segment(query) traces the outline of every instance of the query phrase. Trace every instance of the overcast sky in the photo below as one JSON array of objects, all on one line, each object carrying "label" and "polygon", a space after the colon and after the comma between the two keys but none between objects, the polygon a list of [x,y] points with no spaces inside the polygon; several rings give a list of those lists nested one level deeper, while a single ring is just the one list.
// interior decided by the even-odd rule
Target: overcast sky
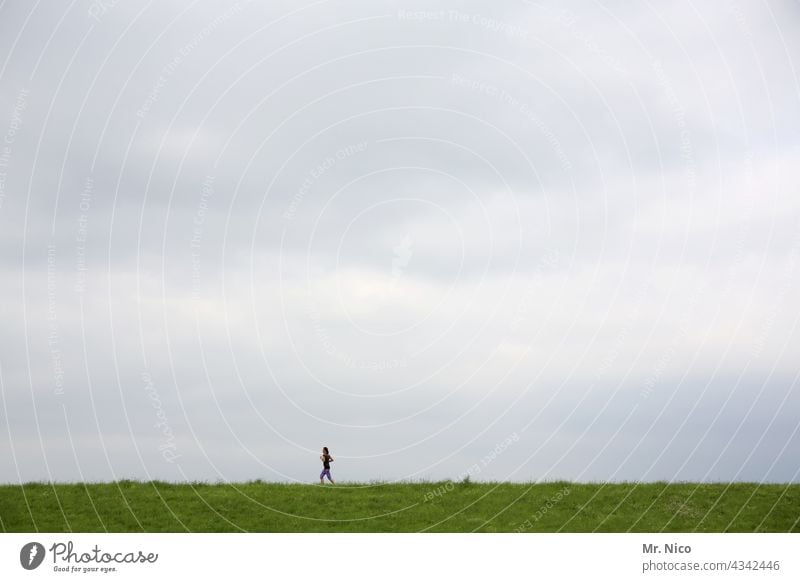
[{"label": "overcast sky", "polygon": [[328,445],[335,458],[334,478],[359,481],[472,477],[476,480],[800,480],[800,36],[800,3],[788,1],[722,3],[503,2],[328,1],[249,3],[11,1],[0,9],[0,481],[150,479],[315,481],[320,447]]}]

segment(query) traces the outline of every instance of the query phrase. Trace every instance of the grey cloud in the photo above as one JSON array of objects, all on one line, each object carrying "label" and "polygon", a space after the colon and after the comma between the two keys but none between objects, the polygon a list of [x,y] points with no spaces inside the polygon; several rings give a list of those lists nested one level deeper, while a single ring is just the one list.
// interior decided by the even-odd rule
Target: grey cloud
[{"label": "grey cloud", "polygon": [[489,479],[798,479],[795,364],[800,206],[797,202],[798,116],[797,39],[789,33],[798,13],[793,3],[715,9],[624,5],[440,3],[433,7],[356,1],[334,4],[257,3],[86,6],[67,8],[4,5],[0,19],[0,148],[7,136],[0,215],[0,371],[4,423],[12,442],[0,442],[0,481],[137,478],[306,480],[322,443],[332,447],[345,480],[456,477],[512,434],[515,442],[479,477]]}]

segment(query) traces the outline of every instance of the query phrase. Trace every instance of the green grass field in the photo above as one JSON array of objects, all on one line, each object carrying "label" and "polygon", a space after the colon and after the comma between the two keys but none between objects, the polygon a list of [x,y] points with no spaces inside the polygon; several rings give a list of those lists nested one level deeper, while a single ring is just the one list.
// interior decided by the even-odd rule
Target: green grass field
[{"label": "green grass field", "polygon": [[535,484],[447,482],[428,483],[308,485],[255,482],[231,484],[141,482],[125,481],[101,484],[33,484],[0,486],[0,531],[11,532],[356,532],[622,532],[800,532],[800,484],[787,485],[662,483],[580,484],[561,482]]}]

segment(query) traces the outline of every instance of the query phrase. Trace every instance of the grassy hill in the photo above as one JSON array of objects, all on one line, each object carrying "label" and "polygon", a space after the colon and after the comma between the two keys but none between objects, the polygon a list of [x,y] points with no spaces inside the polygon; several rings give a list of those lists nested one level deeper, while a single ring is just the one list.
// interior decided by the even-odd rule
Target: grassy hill
[{"label": "grassy hill", "polygon": [[383,484],[344,483],[330,486],[254,482],[231,484],[141,482],[123,481],[99,484],[34,484],[0,486],[0,531],[13,532],[235,532],[239,531],[258,532],[603,532],[800,532],[800,485],[658,483],[581,484],[561,482],[535,484],[450,482]]}]

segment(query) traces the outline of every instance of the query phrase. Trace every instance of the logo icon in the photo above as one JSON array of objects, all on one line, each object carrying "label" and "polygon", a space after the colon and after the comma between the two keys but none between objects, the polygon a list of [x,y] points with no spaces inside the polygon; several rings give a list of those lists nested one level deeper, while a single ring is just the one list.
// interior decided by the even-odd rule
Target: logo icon
[{"label": "logo icon", "polygon": [[20,562],[23,568],[27,570],[32,570],[41,565],[45,557],[45,549],[43,545],[37,542],[29,542],[23,546],[20,552]]}]

